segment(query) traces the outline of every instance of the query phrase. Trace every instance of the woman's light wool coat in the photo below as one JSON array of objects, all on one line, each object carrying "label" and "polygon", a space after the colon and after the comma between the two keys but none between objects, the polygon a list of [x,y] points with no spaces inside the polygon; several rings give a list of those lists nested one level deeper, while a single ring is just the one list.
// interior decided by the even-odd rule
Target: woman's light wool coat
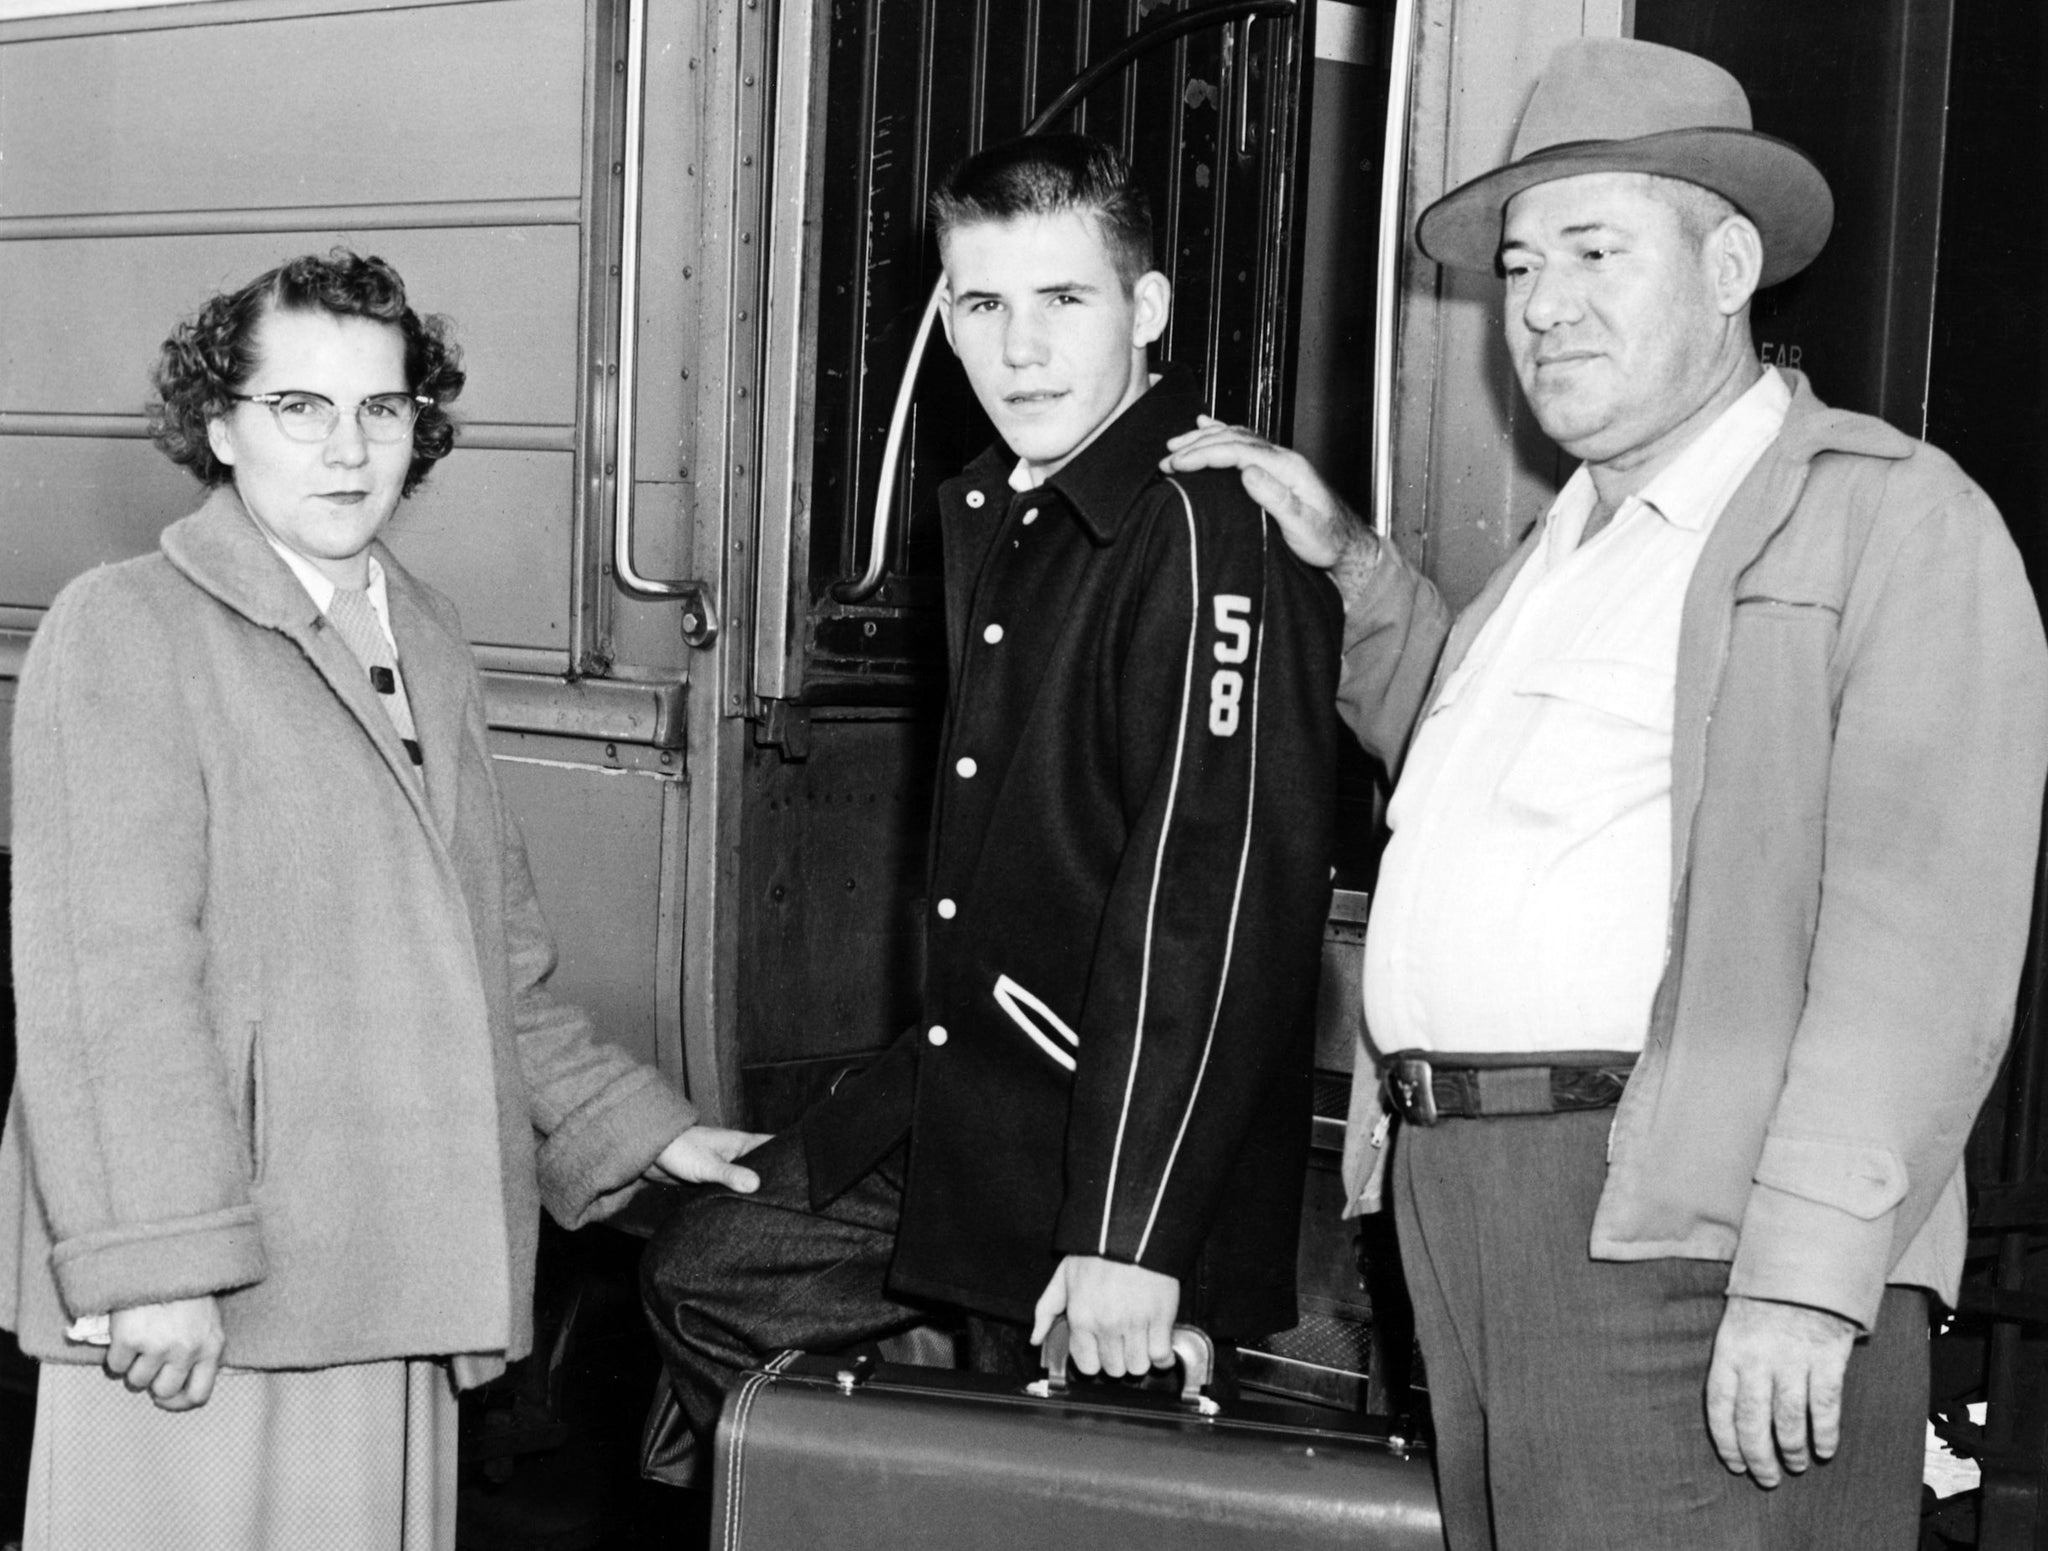
[{"label": "woman's light wool coat", "polygon": [[0,1319],[38,1359],[97,1360],[63,1336],[71,1316],[200,1293],[221,1293],[230,1364],[277,1369],[461,1352],[513,1359],[528,1350],[539,1205],[571,1227],[617,1207],[662,1146],[692,1122],[690,1107],[652,1070],[593,1040],[586,1018],[547,993],[554,954],[486,745],[480,682],[451,607],[380,550],[402,670],[425,752],[423,785],[359,665],[228,489],[164,533],[159,554],[89,572],[64,589],[36,635],[22,679],[14,729],[13,923],[20,1073],[0,1152]]}]

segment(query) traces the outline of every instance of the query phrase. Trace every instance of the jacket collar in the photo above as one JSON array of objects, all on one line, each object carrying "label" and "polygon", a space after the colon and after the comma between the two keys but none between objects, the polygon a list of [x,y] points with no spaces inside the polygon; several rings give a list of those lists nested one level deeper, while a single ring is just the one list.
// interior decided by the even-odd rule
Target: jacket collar
[{"label": "jacket collar", "polygon": [[164,530],[159,545],[173,565],[204,590],[257,625],[295,635],[317,627],[323,616],[304,588],[266,541],[231,484],[213,488],[202,508]]},{"label": "jacket collar", "polygon": [[1911,456],[1919,444],[1883,420],[1859,413],[1831,408],[1816,397],[1809,381],[1800,370],[1780,367],[1780,371],[1792,389],[1792,400],[1784,427],[1772,451],[1779,457],[1805,464],[1826,453],[1838,452],[1895,460]]},{"label": "jacket collar", "polygon": [[[1732,496],[1715,525],[1689,586],[1681,643],[1681,663],[1717,657],[1712,599],[1725,595],[1790,516],[1814,461],[1833,452],[1898,461],[1911,455],[1917,444],[1886,422],[1871,416],[1831,408],[1820,401],[1802,372],[1779,367],[1793,393],[1780,433]],[[1463,657],[1479,629],[1497,607],[1541,537],[1542,525],[1538,522],[1459,615],[1436,670],[1428,704]]]},{"label": "jacket collar", "polygon": [[[1040,487],[1060,494],[1094,542],[1103,546],[1112,543],[1141,492],[1159,476],[1158,464],[1168,437],[1191,428],[1204,405],[1197,379],[1191,371],[1170,365],[1153,385],[1106,426],[1090,444]],[[968,468],[960,481],[948,483],[953,495],[972,487],[1008,498],[1008,477],[1017,460],[1000,442],[983,452]]]},{"label": "jacket collar", "polygon": [[422,794],[405,749],[354,654],[331,628],[305,589],[255,525],[233,486],[214,488],[202,508],[165,529],[159,544],[167,559],[194,584],[259,627],[275,630],[292,639],[366,732],[413,800],[427,810],[443,834],[453,834],[458,749],[448,746],[446,729],[460,729],[472,665],[466,646],[442,620],[435,600],[379,542],[372,549],[383,571],[398,659],[423,743],[426,793]]}]

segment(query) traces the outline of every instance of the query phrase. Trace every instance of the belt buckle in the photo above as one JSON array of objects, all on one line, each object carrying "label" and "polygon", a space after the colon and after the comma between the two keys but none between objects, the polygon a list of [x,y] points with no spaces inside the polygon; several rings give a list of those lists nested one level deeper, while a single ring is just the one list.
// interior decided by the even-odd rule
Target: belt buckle
[{"label": "belt buckle", "polygon": [[1385,1087],[1394,1108],[1406,1122],[1426,1127],[1437,1125],[1440,1119],[1433,1088],[1433,1070],[1428,1059],[1412,1056],[1395,1056],[1387,1061],[1383,1076]]}]

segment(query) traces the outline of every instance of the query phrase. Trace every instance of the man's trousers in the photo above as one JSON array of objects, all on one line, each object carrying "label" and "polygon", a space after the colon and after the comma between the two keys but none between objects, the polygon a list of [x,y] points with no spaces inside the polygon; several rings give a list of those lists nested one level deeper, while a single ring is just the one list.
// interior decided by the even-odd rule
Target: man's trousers
[{"label": "man's trousers", "polygon": [[1535,1117],[1460,1119],[1400,1132],[1392,1165],[1401,1254],[1415,1312],[1438,1440],[1437,1462],[1449,1551],[1910,1551],[1916,1542],[1928,1381],[1926,1294],[1887,1288],[1875,1333],[1855,1346],[1847,1370],[1841,1445],[1835,1458],[1768,1491],[1723,1467],[1707,1433],[1703,1389],[1730,1268],[1725,1263],[1687,1260],[1592,1261],[1587,1247],[1604,1176],[1610,1110]]}]

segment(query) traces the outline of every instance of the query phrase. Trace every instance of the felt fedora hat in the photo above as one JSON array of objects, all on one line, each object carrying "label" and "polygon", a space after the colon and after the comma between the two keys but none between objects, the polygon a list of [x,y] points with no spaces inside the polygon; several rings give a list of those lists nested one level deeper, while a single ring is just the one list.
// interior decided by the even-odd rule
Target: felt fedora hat
[{"label": "felt fedora hat", "polygon": [[1556,50],[1530,96],[1507,164],[1464,184],[1426,209],[1416,235],[1425,254],[1450,267],[1491,271],[1495,267],[1506,207],[1516,194],[1536,184],[1590,173],[1633,172],[1662,175],[1700,185],[1725,197],[1756,225],[1763,237],[1762,285],[1771,285],[1802,270],[1819,253],[1833,225],[1833,199],[1825,178],[1809,157],[1789,143],[1754,131],[1748,98],[1734,76],[1707,60],[1675,49],[1631,39],[1575,39]]}]

